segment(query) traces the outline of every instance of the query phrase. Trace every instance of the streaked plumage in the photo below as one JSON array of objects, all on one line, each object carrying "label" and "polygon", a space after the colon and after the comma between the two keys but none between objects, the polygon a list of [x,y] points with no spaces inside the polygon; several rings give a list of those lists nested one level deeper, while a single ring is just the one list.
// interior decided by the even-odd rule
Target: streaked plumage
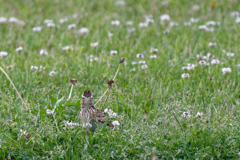
[{"label": "streaked plumage", "polygon": [[88,127],[94,130],[98,125],[102,125],[108,120],[107,125],[109,126],[113,126],[112,122],[113,121],[109,119],[103,113],[96,108],[95,108],[91,93],[91,91],[89,90],[85,90],[82,96],[81,103],[81,107],[80,118],[82,122],[84,127],[88,128]]}]

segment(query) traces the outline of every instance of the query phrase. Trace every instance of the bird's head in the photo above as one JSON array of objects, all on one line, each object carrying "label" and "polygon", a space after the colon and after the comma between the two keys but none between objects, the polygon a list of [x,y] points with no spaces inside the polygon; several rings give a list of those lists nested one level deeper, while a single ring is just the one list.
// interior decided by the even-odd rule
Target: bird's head
[{"label": "bird's head", "polygon": [[93,105],[94,105],[93,100],[91,93],[91,91],[89,90],[85,90],[83,94],[82,95],[81,104],[83,109],[83,107],[89,107]]}]

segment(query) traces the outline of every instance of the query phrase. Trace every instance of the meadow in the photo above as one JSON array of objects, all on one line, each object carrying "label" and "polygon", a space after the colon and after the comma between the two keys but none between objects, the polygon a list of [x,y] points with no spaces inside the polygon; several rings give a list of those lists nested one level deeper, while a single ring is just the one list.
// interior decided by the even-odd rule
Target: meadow
[{"label": "meadow", "polygon": [[[21,0],[2,0],[0,4],[0,65],[9,76],[19,92],[26,106],[22,102],[4,73],[0,71],[0,159],[141,159],[240,159],[240,97],[239,74],[240,64],[239,60],[240,42],[240,2],[236,0],[175,0],[98,0],[94,1],[74,0],[65,1],[57,0]],[[80,99],[85,89],[91,89],[95,103],[100,100],[96,108],[103,110],[110,109],[117,114],[120,131],[103,127],[89,134],[86,133],[79,116],[81,108]],[[100,99],[108,87],[107,81],[113,78],[118,68],[121,57],[125,58],[110,90],[108,99],[104,105],[107,95]],[[69,78],[76,78],[77,82],[73,87],[71,99],[67,101],[72,85]]]}]

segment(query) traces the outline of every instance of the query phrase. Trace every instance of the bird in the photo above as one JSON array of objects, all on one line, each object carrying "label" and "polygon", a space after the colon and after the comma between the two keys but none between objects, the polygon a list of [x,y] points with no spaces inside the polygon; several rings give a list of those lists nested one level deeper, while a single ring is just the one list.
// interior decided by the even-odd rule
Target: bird
[{"label": "bird", "polygon": [[91,91],[86,89],[82,95],[81,102],[81,111],[79,116],[83,124],[83,128],[84,126],[86,129],[86,133],[89,132],[88,128],[90,128],[93,132],[99,126],[103,126],[104,123],[107,123],[107,126],[115,127],[114,126],[112,122],[114,122],[110,119],[99,110],[96,108],[95,108]]}]

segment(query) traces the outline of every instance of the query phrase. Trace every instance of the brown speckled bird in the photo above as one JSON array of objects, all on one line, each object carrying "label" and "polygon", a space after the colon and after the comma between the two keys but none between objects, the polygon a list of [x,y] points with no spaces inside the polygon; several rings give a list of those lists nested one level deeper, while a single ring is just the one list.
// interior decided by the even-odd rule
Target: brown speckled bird
[{"label": "brown speckled bird", "polygon": [[102,125],[108,120],[107,125],[109,126],[113,126],[112,121],[113,120],[108,119],[107,116],[105,115],[100,111],[96,108],[95,108],[92,96],[90,90],[85,90],[82,96],[81,103],[81,107],[80,118],[83,124],[83,127],[89,128],[94,131],[98,125]]}]

